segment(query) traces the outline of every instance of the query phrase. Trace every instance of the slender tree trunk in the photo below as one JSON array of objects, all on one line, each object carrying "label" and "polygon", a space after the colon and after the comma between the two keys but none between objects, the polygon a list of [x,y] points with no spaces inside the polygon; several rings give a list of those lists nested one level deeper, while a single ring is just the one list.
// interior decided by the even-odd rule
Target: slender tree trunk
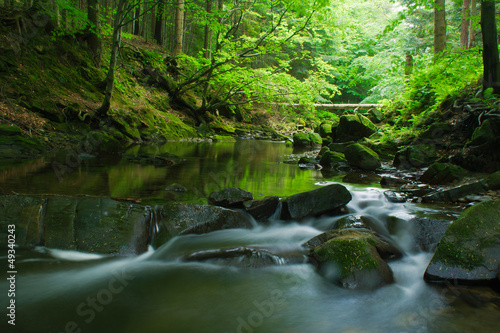
[{"label": "slender tree trunk", "polygon": [[495,94],[500,94],[500,72],[499,57],[496,22],[495,11],[495,2],[492,0],[481,0],[481,24],[483,44],[483,60],[484,74],[483,85],[484,89],[493,88]]},{"label": "slender tree trunk", "polygon": [[155,24],[154,37],[158,45],[163,45],[163,35],[164,15],[164,1],[162,0],[158,2],[157,9]]},{"label": "slender tree trunk", "polygon": [[186,0],[178,0],[176,8],[175,26],[174,39],[175,40],[174,44],[173,57],[177,56],[182,53],[183,49],[183,45],[184,17],[184,1]]},{"label": "slender tree trunk", "polygon": [[467,46],[469,49],[474,47],[476,43],[475,44],[475,39],[476,33],[473,18],[474,18],[478,15],[477,6],[477,0],[471,0],[471,6],[470,13],[471,19],[469,23],[468,41],[468,45]]},{"label": "slender tree trunk", "polygon": [[439,54],[446,50],[446,27],[445,4],[445,0],[435,0],[434,17],[434,53]]},{"label": "slender tree trunk", "polygon": [[98,67],[100,67],[101,61],[102,48],[102,44],[99,35],[100,30],[99,9],[99,0],[88,0],[88,18],[92,25],[88,30],[89,37],[88,42],[89,49],[93,58],[94,64]]},{"label": "slender tree trunk", "polygon": [[[206,59],[210,59],[211,57],[211,46],[212,46],[211,42],[212,36],[212,32],[210,28],[210,24],[208,22],[205,26],[204,37],[204,55]],[[206,0],[206,10],[209,15],[212,11],[212,0]]]},{"label": "slender tree trunk", "polygon": [[141,6],[139,3],[136,8],[135,15],[134,25],[133,28],[133,34],[137,36],[141,35],[140,34],[140,22]]},{"label": "slender tree trunk", "polygon": [[128,0],[119,0],[113,26],[112,44],[109,68],[106,79],[105,78],[106,88],[104,100],[101,106],[97,111],[97,116],[103,118],[107,117],[107,114],[109,110],[111,103],[112,94],[114,89],[114,82],[115,70],[121,41],[122,25],[122,21],[124,9],[128,3]]},{"label": "slender tree trunk", "polygon": [[413,71],[413,66],[414,66],[413,62],[413,58],[411,54],[406,54],[405,61],[405,77],[408,78],[410,77]]},{"label": "slender tree trunk", "polygon": [[471,23],[470,16],[470,0],[463,0],[462,11],[461,28],[460,43],[460,47],[465,48],[469,47],[468,46],[469,34],[469,27]]}]

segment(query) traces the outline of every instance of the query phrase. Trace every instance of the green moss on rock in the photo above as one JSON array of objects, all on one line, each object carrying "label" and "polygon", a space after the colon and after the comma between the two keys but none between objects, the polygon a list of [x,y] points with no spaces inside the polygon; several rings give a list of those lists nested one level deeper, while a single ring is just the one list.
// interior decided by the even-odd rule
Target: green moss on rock
[{"label": "green moss on rock", "polygon": [[345,151],[345,156],[348,162],[353,166],[358,167],[365,170],[374,170],[380,167],[380,159],[377,153],[365,146],[360,144],[354,144],[347,147]]}]

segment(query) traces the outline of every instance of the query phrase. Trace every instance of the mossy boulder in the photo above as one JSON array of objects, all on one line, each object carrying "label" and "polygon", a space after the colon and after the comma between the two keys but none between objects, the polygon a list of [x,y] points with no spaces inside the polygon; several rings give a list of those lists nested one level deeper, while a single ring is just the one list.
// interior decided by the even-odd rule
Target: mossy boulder
[{"label": "mossy boulder", "polygon": [[377,127],[366,117],[360,114],[354,115],[344,115],[340,117],[339,124],[335,130],[335,141],[339,142],[356,141],[360,140],[371,135],[377,131]]},{"label": "mossy boulder", "polygon": [[453,129],[451,125],[449,123],[439,122],[437,123],[431,124],[429,128],[419,135],[419,139],[424,140],[436,140],[441,138],[445,135],[450,133]]},{"label": "mossy boulder", "polygon": [[293,135],[293,139],[294,147],[300,147],[309,148],[320,147],[322,144],[322,140],[321,136],[317,133],[312,132],[306,133],[305,133],[300,132]]},{"label": "mossy boulder", "polygon": [[436,161],[438,157],[437,154],[437,147],[433,144],[415,144],[402,149],[397,152],[394,158],[393,165],[396,167],[406,169],[418,168],[422,168],[430,165]]},{"label": "mossy boulder", "polygon": [[457,180],[460,180],[466,176],[467,171],[461,167],[456,165],[445,163],[438,163],[436,162],[429,167],[420,178],[419,180],[426,183],[433,184],[438,184],[442,185],[450,183]]},{"label": "mossy boulder", "polygon": [[218,142],[236,142],[236,140],[235,138],[231,136],[221,135],[214,135],[212,138],[213,141]]},{"label": "mossy boulder", "polygon": [[317,130],[319,134],[322,138],[326,138],[331,137],[332,133],[332,123],[321,123],[318,128]]},{"label": "mossy boulder", "polygon": [[302,245],[308,249],[309,260],[325,278],[346,288],[353,289],[373,289],[394,282],[394,279],[392,271],[384,259],[388,260],[395,257],[399,250],[384,241],[372,232],[360,230],[347,229],[345,230],[332,230],[317,236]]},{"label": "mossy boulder", "polygon": [[238,188],[226,188],[226,189],[219,191],[212,192],[209,196],[208,201],[213,205],[224,207],[243,207],[243,202],[254,199],[252,193]]},{"label": "mossy boulder", "polygon": [[328,169],[336,169],[340,168],[345,167],[348,165],[345,155],[342,153],[331,151],[326,151],[321,157],[320,161],[320,165],[325,168]]},{"label": "mossy boulder", "polygon": [[461,214],[459,218],[448,227],[440,241],[424,275],[424,280],[436,282],[448,280],[479,284],[493,282],[496,278],[500,261],[500,201],[490,201],[477,204],[469,208]]},{"label": "mossy boulder", "polygon": [[343,153],[345,153],[346,147],[348,147],[350,145],[356,143],[352,141],[350,141],[348,142],[338,143],[336,142],[329,144],[328,147],[331,151]]},{"label": "mossy boulder", "polygon": [[320,216],[324,214],[330,214],[336,212],[341,207],[345,206],[352,198],[350,192],[343,186],[339,184],[333,184],[310,191],[296,194],[289,197],[283,201],[282,218],[286,220],[290,219],[295,220],[300,220],[307,217]]},{"label": "mossy boulder", "polygon": [[493,122],[488,119],[487,118],[480,126],[475,129],[472,135],[471,140],[466,144],[470,146],[475,146],[487,143],[494,140],[496,136],[496,133],[495,128]]},{"label": "mossy boulder", "polygon": [[380,158],[376,152],[365,146],[360,144],[353,144],[345,148],[345,156],[350,165],[360,168],[364,170],[375,170],[381,166],[380,162]]},{"label": "mossy boulder", "polygon": [[498,172],[495,172],[482,179],[482,181],[481,181],[488,190],[496,190],[500,189],[500,171],[496,171]]}]

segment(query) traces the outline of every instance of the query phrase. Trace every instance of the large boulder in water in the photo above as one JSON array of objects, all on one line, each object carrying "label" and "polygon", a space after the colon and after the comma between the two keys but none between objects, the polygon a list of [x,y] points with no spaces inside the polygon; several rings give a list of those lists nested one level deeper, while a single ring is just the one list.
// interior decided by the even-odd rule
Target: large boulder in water
[{"label": "large boulder in water", "polygon": [[356,114],[354,115],[344,115],[340,117],[339,124],[335,130],[335,141],[342,142],[353,141],[357,141],[362,139],[371,135],[377,131],[377,127],[366,117],[360,114]]},{"label": "large boulder in water", "polygon": [[[121,201],[106,197],[93,197],[89,196],[81,197],[52,195],[34,196],[17,196],[0,196],[0,230],[7,230],[7,225],[16,224],[16,245],[21,246],[45,246],[49,248],[109,254],[134,254],[146,251],[150,240],[151,218],[152,212],[142,205],[131,201]],[[1,237],[0,246],[6,241],[8,237]]]},{"label": "large boulder in water", "polygon": [[449,226],[441,239],[424,275],[424,279],[428,281],[435,281],[454,280],[460,282],[481,284],[487,282],[493,282],[496,278],[499,270],[500,256],[500,201],[491,201],[477,204],[469,208],[455,221]]},{"label": "large boulder in water", "polygon": [[381,166],[380,159],[377,153],[365,146],[357,143],[346,147],[345,156],[350,165],[360,168],[364,170],[375,170]]},{"label": "large boulder in water", "polygon": [[392,271],[388,265],[384,260],[389,260],[400,256],[400,251],[380,238],[371,231],[363,230],[346,229],[344,230],[332,230],[317,236],[303,244],[309,251],[309,256],[310,262],[314,264],[318,270],[325,278],[346,288],[355,289],[371,289],[392,283],[394,279]]},{"label": "large boulder in water", "polygon": [[243,212],[228,209],[216,206],[192,204],[190,203],[169,203],[157,208],[161,209],[160,218],[158,222],[159,230],[154,245],[157,246],[162,244],[174,236],[180,234],[201,234],[219,230],[235,228],[251,228],[253,225],[249,217]]},{"label": "large boulder in water", "polygon": [[429,252],[434,252],[441,238],[450,224],[451,222],[446,220],[442,220],[425,218],[415,217],[408,221],[408,225],[412,236],[416,246],[419,250]]},{"label": "large boulder in water", "polygon": [[280,200],[278,196],[271,196],[263,199],[257,200],[246,201],[244,204],[244,210],[248,213],[258,221],[262,221],[266,220],[270,218],[275,214],[280,203]]},{"label": "large boulder in water", "polygon": [[303,148],[308,148],[321,147],[323,141],[320,135],[317,133],[312,132],[306,133],[298,132],[300,133],[295,133],[293,136],[293,143],[294,147]]},{"label": "large boulder in water", "polygon": [[467,171],[461,167],[456,165],[445,163],[440,163],[436,162],[429,167],[420,178],[419,180],[426,183],[433,184],[439,184],[443,185],[452,182],[456,180],[460,180],[466,176]]},{"label": "large boulder in water", "polygon": [[243,207],[243,202],[254,199],[252,193],[238,188],[227,188],[220,191],[213,192],[209,195],[208,202],[214,205],[228,208],[233,207]]},{"label": "large boulder in water", "polygon": [[352,198],[350,192],[343,186],[339,184],[332,184],[314,190],[293,195],[287,198],[284,202],[282,213],[282,218],[285,219],[300,220],[304,218],[318,216],[335,212],[341,207],[345,206]]}]

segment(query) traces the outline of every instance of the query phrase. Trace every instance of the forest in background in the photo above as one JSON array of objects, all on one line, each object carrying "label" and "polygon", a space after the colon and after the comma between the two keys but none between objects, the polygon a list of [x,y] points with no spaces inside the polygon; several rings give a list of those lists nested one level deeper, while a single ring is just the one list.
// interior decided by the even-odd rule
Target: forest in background
[{"label": "forest in background", "polygon": [[17,125],[30,134],[40,134],[45,141],[57,142],[58,135],[50,132],[83,134],[94,129],[105,129],[120,140],[140,141],[240,133],[257,124],[272,132],[291,133],[299,123],[312,130],[324,121],[335,122],[341,113],[313,107],[317,103],[383,103],[381,120],[388,123],[384,133],[393,136],[423,131],[430,115],[444,102],[466,95],[495,103],[498,86],[498,52],[494,1],[458,0],[418,1],[368,0],[352,1],[249,1],[79,0],[3,0],[1,6],[0,72],[3,122]]}]

